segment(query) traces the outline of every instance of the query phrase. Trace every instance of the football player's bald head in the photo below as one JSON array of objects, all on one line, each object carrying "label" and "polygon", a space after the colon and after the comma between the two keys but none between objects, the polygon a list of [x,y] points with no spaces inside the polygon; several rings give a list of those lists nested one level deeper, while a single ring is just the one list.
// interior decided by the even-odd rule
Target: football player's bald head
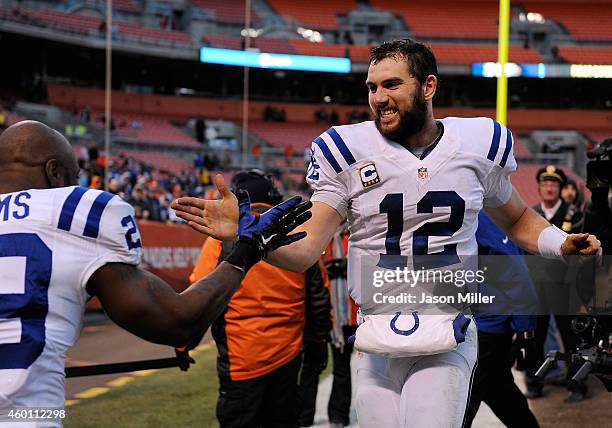
[{"label": "football player's bald head", "polygon": [[32,188],[48,188],[68,186],[76,184],[76,178],[79,170],[78,165],[70,144],[59,132],[42,123],[35,121],[22,121],[6,129],[0,136],[0,193],[4,193]]}]

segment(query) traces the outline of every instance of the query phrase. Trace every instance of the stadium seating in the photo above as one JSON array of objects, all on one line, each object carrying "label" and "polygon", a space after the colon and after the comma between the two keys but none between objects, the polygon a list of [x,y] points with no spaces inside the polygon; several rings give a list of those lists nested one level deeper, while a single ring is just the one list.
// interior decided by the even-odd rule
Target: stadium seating
[{"label": "stadium seating", "polygon": [[612,47],[606,47],[562,46],[558,46],[559,57],[561,57],[569,63],[578,64],[612,64]]},{"label": "stadium seating", "polygon": [[[212,11],[214,14],[215,21],[223,23],[238,24],[243,24],[245,21],[245,0],[194,0],[193,3],[201,9]],[[260,18],[255,11],[251,10],[251,23],[256,24],[260,22]]]},{"label": "stadium seating", "polygon": [[158,169],[167,171],[178,176],[183,171],[188,171],[192,172],[194,169],[193,165],[168,155],[162,153],[154,152],[130,150],[123,150],[119,151],[126,156],[149,165],[153,166]]},{"label": "stadium seating", "polygon": [[[135,139],[139,141],[148,143],[187,147],[200,147],[200,143],[196,140],[188,136],[175,127],[167,120],[158,116],[141,114],[113,112],[112,117],[116,127],[117,134],[124,137]],[[94,112],[94,118],[103,117],[103,112]]]},{"label": "stadium seating", "polygon": [[405,1],[387,0],[372,0],[371,5],[377,8],[390,11],[403,18],[413,36],[420,38],[453,38],[476,39],[496,39],[498,31],[497,23],[498,17],[498,1],[458,1],[452,0],[440,1],[416,0]]},{"label": "stadium seating", "polygon": [[594,143],[598,144],[605,140],[606,139],[612,138],[612,129],[607,129],[609,130],[599,130],[583,131],[582,133],[588,137]]},{"label": "stadium seating", "polygon": [[[184,121],[200,115],[209,118],[236,120],[241,118],[241,101],[222,99],[194,98],[186,98],[170,96],[130,94],[113,91],[113,107],[116,112],[122,112],[153,117],[163,117],[168,120]],[[549,129],[587,131],[612,131],[609,112],[605,110],[555,110],[533,109],[511,109],[508,113],[508,123],[515,131],[527,131],[537,129]],[[48,97],[51,104],[67,108],[76,100],[81,108],[87,103],[93,110],[102,111],[104,107],[104,92],[97,89],[48,84]],[[264,111],[267,106],[272,106],[286,110],[287,122],[313,124],[316,111],[322,107],[318,104],[274,103],[252,101],[250,111],[250,117],[253,122],[264,117]],[[478,116],[495,117],[495,111],[491,109],[451,108],[439,107],[435,109],[437,117],[455,116],[460,117],[474,117]],[[329,105],[325,108],[336,110],[342,123],[346,121],[350,113],[356,110],[361,112],[367,109],[366,105],[352,106]],[[282,122],[270,122],[270,126],[284,126]]]},{"label": "stadium seating", "polygon": [[[431,43],[430,45],[435,54],[439,64],[460,65],[466,65],[477,62],[497,61],[498,53],[498,47],[494,44],[469,44],[447,43]],[[539,54],[535,50],[530,48],[526,49],[521,46],[513,46],[512,44],[509,48],[509,61],[519,63],[538,63],[543,61]]]},{"label": "stadium seating", "polygon": [[345,14],[349,11],[356,8],[356,0],[336,0],[332,1],[326,0],[312,0],[299,2],[290,0],[268,0],[268,4],[280,15],[288,22],[297,22],[308,28],[320,30],[338,30],[337,15]]},{"label": "stadium seating", "polygon": [[163,30],[145,27],[136,24],[125,22],[118,22],[119,34],[132,37],[144,42],[165,42],[177,46],[190,47],[194,46],[194,41],[185,33],[178,31]]},{"label": "stadium seating", "polygon": [[612,40],[612,28],[610,24],[612,21],[612,3],[608,1],[583,0],[585,1],[563,2],[557,2],[527,1],[521,2],[528,12],[533,12],[542,14],[546,18],[551,18],[565,27],[576,39],[583,40]]},{"label": "stadium seating", "polygon": [[[431,43],[430,45],[436,55],[439,64],[456,65],[468,65],[475,62],[497,61],[497,45],[493,44],[471,43],[467,44],[453,43]],[[355,63],[369,63],[371,46],[365,45],[356,45],[313,43],[303,39],[288,40],[299,54],[342,57],[348,55]],[[537,51],[531,48],[526,49],[521,46],[511,45],[509,49],[509,59],[514,62],[521,63],[538,63],[543,61]]]},{"label": "stadium seating", "polygon": [[101,23],[101,19],[93,17],[46,10],[32,10],[28,11],[21,11],[34,20],[39,22],[45,25],[62,31],[75,32],[87,35],[98,30]]},{"label": "stadium seating", "polygon": [[288,41],[298,54],[303,55],[329,56],[334,57],[346,57],[347,53],[347,46],[342,44],[317,43],[311,42],[305,39],[289,39]]},{"label": "stadium seating", "polygon": [[[61,31],[74,32],[87,35],[98,35],[102,19],[93,17],[47,10],[32,10],[23,12],[32,19],[46,26],[57,29]],[[140,42],[152,44],[169,44],[173,46],[177,46],[190,47],[195,46],[193,40],[185,33],[177,31],[169,31],[144,27],[137,24],[126,22],[116,21],[118,32],[118,37],[122,37],[130,39],[134,39]]]},{"label": "stadium seating", "polygon": [[292,145],[294,149],[298,151],[303,150],[311,145],[313,139],[326,130],[331,125],[311,123],[289,123],[277,122],[253,121],[249,123],[250,131],[270,144],[277,147],[284,147]]},{"label": "stadium seating", "polygon": [[[131,13],[138,14],[141,12],[141,7],[133,0],[112,0],[112,5],[114,9],[118,11]],[[93,2],[97,4],[97,1]],[[106,7],[106,5],[103,6]]]},{"label": "stadium seating", "polygon": [[[289,41],[283,39],[264,37],[259,37],[250,40],[251,47],[258,48],[260,51],[265,52],[295,54],[296,50]],[[204,36],[203,42],[213,47],[237,50],[242,50],[242,38],[224,36],[211,34],[208,34]]]}]

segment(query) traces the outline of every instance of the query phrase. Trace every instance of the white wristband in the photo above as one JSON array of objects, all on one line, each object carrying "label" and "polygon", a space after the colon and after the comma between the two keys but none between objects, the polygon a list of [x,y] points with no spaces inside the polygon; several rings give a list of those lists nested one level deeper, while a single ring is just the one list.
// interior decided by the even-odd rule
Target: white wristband
[{"label": "white wristband", "polygon": [[563,259],[561,252],[561,247],[568,235],[560,229],[552,225],[542,230],[539,236],[537,243],[539,252],[542,257],[550,259]]}]

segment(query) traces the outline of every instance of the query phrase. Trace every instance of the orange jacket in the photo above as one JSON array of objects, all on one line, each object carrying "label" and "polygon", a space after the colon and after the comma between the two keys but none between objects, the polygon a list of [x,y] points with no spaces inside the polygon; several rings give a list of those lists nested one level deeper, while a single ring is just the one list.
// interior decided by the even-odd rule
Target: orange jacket
[{"label": "orange jacket", "polygon": [[[218,368],[220,376],[233,380],[245,380],[261,376],[270,372],[285,364],[297,356],[301,350],[305,316],[305,283],[307,274],[296,273],[281,269],[262,261],[255,265],[247,274],[239,288],[230,301],[226,312],[215,321],[211,331],[219,349]],[[190,278],[192,283],[214,270],[218,263],[222,248],[221,242],[210,238],[204,243],[199,259]]]}]

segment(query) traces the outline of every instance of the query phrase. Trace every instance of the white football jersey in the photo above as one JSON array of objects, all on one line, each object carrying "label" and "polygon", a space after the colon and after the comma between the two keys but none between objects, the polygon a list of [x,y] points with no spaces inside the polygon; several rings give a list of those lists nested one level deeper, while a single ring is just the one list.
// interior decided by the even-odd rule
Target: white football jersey
[{"label": "white football jersey", "polygon": [[85,287],[91,275],[99,268],[108,262],[120,262],[135,265],[140,264],[142,246],[132,207],[115,195],[101,191],[79,187],[66,187],[55,189],[36,189],[0,195],[0,408],[13,408],[17,406],[62,408],[64,404],[64,371],[66,350],[79,338],[85,304],[89,297]]},{"label": "white football jersey", "polygon": [[[424,156],[418,157],[400,145],[385,138],[371,121],[352,125],[332,127],[312,143],[312,159],[307,175],[307,180],[315,190],[311,200],[323,202],[336,209],[341,216],[348,218],[350,233],[348,256],[348,279],[351,295],[357,303],[361,303],[362,264],[366,258],[378,260],[378,266],[404,266],[413,270],[441,267],[440,262],[456,266],[464,257],[477,255],[476,233],[478,212],[485,206],[492,207],[501,206],[509,200],[513,189],[508,176],[517,168],[512,149],[513,141],[512,132],[489,118],[446,118],[438,121],[442,132],[437,142]],[[425,256],[433,254],[444,255],[434,259]]]}]

